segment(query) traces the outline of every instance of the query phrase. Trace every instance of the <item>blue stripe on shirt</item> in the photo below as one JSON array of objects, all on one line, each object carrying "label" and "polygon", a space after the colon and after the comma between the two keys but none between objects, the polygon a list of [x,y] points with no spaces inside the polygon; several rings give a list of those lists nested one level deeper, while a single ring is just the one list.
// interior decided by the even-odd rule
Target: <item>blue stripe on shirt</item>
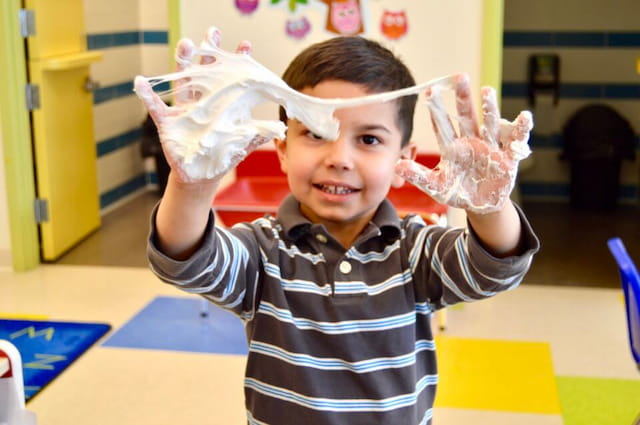
[{"label": "blue stripe on shirt", "polygon": [[436,375],[425,375],[416,384],[414,392],[384,399],[341,399],[319,398],[304,395],[299,393],[262,382],[254,378],[245,378],[244,383],[246,387],[265,395],[294,403],[310,409],[340,412],[380,412],[389,411],[415,404],[420,393],[429,386],[437,384],[438,379]]},{"label": "blue stripe on shirt", "polygon": [[327,334],[339,334],[360,332],[388,330],[414,324],[416,319],[414,311],[399,315],[377,319],[371,319],[336,322],[326,322],[314,321],[306,318],[294,317],[289,310],[276,308],[273,304],[263,301],[259,305],[258,313],[269,315],[280,321],[292,324],[297,328],[303,330],[313,330]]},{"label": "blue stripe on shirt", "polygon": [[347,370],[361,374],[380,370],[400,368],[414,365],[419,352],[427,350],[432,351],[436,348],[433,341],[429,340],[416,340],[414,351],[399,356],[374,358],[355,362],[349,362],[345,360],[337,358],[320,358],[306,354],[289,352],[275,345],[254,341],[250,344],[249,351],[266,355],[297,366],[325,370]]}]

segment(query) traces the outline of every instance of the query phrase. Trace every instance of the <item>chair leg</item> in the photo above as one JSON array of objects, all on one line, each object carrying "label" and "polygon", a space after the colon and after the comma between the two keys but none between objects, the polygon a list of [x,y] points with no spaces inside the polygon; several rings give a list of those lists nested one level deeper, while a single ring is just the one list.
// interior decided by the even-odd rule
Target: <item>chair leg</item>
[{"label": "chair leg", "polygon": [[210,312],[209,309],[209,302],[207,299],[203,298],[199,301],[201,302],[200,307],[200,316],[201,318],[205,318],[209,317]]},{"label": "chair leg", "polygon": [[440,331],[444,331],[446,328],[447,322],[446,313],[446,309],[441,309],[436,312],[438,321],[438,327]]}]

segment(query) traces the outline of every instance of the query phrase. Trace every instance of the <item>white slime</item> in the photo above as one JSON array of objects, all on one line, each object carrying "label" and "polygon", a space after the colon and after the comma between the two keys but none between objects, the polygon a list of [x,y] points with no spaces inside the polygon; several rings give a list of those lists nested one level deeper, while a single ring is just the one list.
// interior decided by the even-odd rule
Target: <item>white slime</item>
[{"label": "white slime", "polygon": [[420,93],[428,87],[438,85],[451,86],[453,76],[447,76],[399,90],[346,99],[326,99],[309,96],[292,89],[278,76],[247,54],[228,52],[210,45],[201,45],[193,54],[203,57],[215,57],[215,62],[206,64],[184,63],[184,70],[154,77],[136,77],[147,80],[152,87],[171,81],[180,82],[178,88],[161,93],[186,96],[190,93],[194,100],[178,105],[182,112],[168,117],[162,142],[171,144],[172,155],[191,179],[210,178],[229,168],[228,160],[242,152],[251,143],[257,140],[265,141],[285,137],[286,125],[278,120],[253,120],[251,113],[255,106],[266,101],[273,101],[284,107],[289,118],[299,120],[311,131],[327,140],[336,140],[339,134],[339,121],[332,115],[336,109],[388,101],[407,95]]}]

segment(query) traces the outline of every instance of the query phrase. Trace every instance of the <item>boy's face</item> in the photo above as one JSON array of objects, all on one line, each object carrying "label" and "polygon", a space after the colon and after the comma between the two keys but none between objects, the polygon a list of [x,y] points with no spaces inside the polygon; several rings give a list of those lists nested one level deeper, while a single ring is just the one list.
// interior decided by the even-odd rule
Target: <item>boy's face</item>
[{"label": "boy's face", "polygon": [[[345,225],[358,232],[363,229],[373,216],[377,208],[386,196],[391,186],[400,187],[404,182],[394,173],[395,162],[401,157],[412,158],[415,149],[412,144],[401,148],[401,132],[396,123],[397,107],[395,101],[336,110],[335,115],[340,122],[340,134],[336,141],[323,140],[313,134],[298,120],[289,120],[286,140],[276,140],[276,146],[282,169],[287,175],[291,192],[300,203],[302,212],[310,221],[324,224],[329,231],[345,231]],[[362,96],[369,94],[363,86],[339,80],[322,81],[313,88],[303,88],[302,93],[322,98],[346,98]]]}]

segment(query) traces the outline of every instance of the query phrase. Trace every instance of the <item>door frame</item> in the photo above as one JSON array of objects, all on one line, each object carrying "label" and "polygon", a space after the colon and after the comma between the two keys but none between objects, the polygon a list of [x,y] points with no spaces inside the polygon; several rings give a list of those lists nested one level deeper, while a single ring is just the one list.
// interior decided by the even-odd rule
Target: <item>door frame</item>
[{"label": "door frame", "polygon": [[0,50],[9,53],[0,56],[0,66],[4,72],[0,73],[0,118],[2,133],[3,157],[5,168],[5,176],[10,233],[12,266],[14,271],[24,271],[38,267],[40,261],[38,227],[35,218],[34,208],[35,194],[34,164],[33,159],[29,113],[26,106],[25,89],[27,81],[27,72],[23,38],[20,33],[19,11],[21,7],[21,0],[9,0],[0,2]]},{"label": "door frame", "polygon": [[481,86],[489,85],[495,89],[497,98],[499,103],[501,98],[503,50],[504,7],[504,0],[483,0],[482,38],[481,53]]},{"label": "door frame", "polygon": [[174,55],[175,48],[182,35],[181,31],[182,23],[181,21],[182,17],[181,11],[182,5],[182,0],[167,0],[168,14],[168,31],[169,59],[170,63],[168,69],[172,72],[176,66]]}]

